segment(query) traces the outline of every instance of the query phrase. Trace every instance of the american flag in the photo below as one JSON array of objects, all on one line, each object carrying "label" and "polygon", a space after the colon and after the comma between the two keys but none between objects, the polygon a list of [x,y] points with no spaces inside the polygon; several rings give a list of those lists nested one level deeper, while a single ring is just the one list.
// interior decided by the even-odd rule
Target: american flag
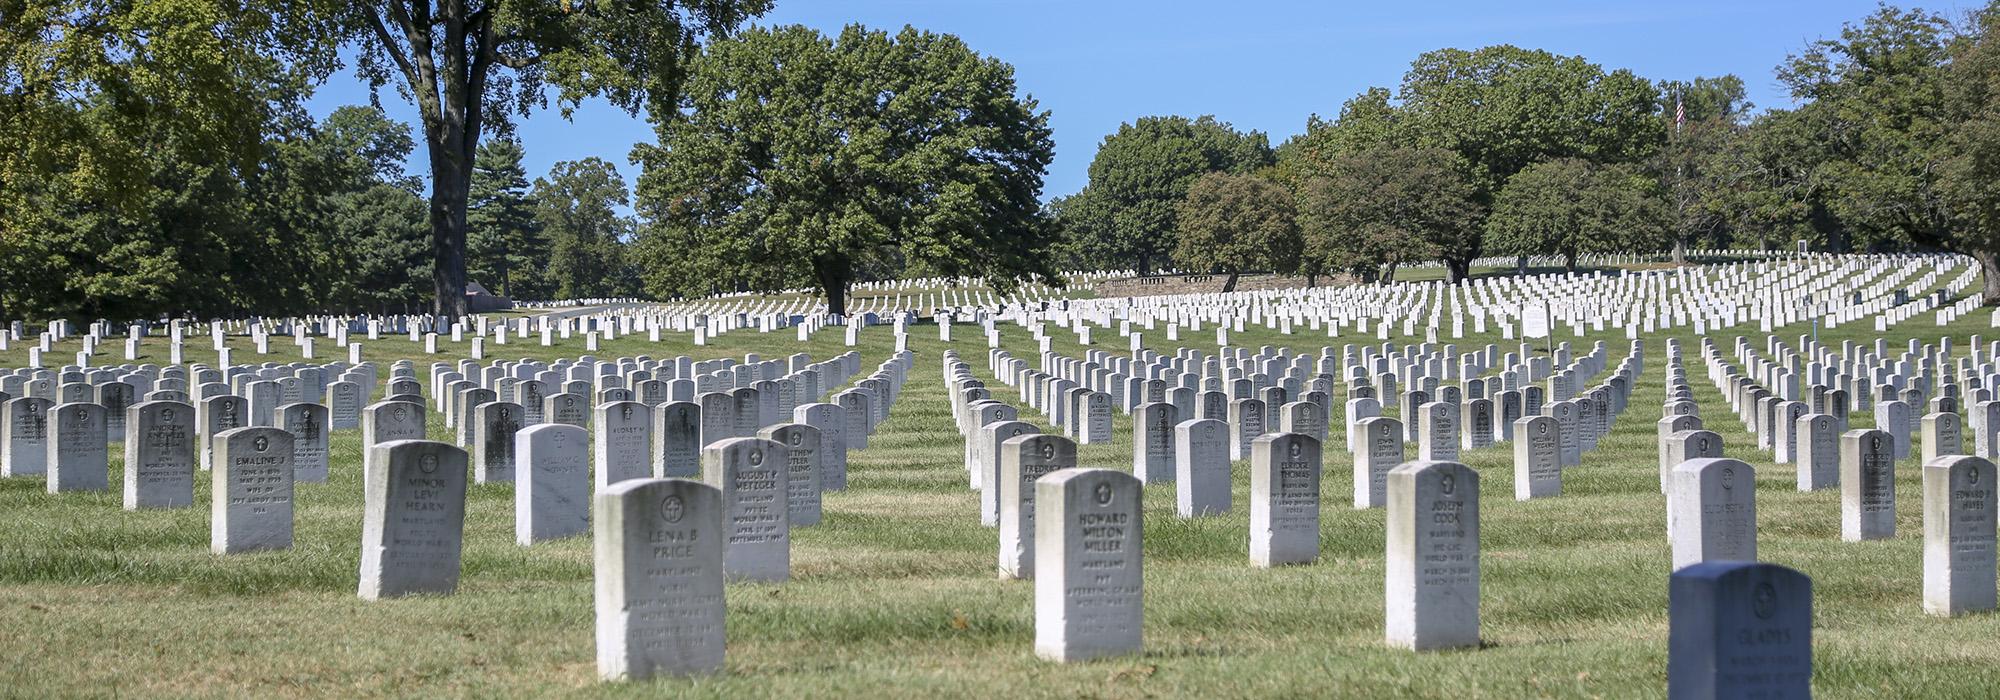
[{"label": "american flag", "polygon": [[1678,94],[1676,100],[1674,123],[1677,131],[1681,127],[1685,120],[1685,112],[1684,107]]}]

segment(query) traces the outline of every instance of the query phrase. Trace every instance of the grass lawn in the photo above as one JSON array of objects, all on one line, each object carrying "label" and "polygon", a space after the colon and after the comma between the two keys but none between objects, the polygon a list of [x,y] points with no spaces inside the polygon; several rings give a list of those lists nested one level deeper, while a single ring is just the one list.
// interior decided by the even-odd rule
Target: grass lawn
[{"label": "grass lawn", "polygon": [[[512,540],[512,487],[475,484],[469,498],[463,578],[457,595],[367,603],[355,597],[362,512],[358,432],[335,433],[331,482],[299,486],[296,547],[289,551],[222,557],[208,553],[207,473],[198,475],[196,509],[131,513],[119,510],[119,452],[114,446],[112,491],[101,495],[46,495],[40,479],[0,479],[0,695],[472,696],[877,697],[1655,697],[1664,695],[1669,557],[1655,446],[1667,337],[1680,337],[1707,429],[1722,433],[1730,455],[1757,466],[1761,557],[1808,573],[1815,583],[1815,691],[1823,697],[1990,697],[2000,677],[2000,614],[1941,620],[1921,613],[1921,483],[1914,457],[1898,465],[1898,537],[1870,543],[1840,542],[1838,492],[1796,493],[1793,469],[1762,454],[1706,378],[1690,331],[1653,335],[1628,411],[1583,465],[1566,470],[1563,496],[1524,504],[1512,500],[1510,445],[1470,452],[1465,460],[1482,473],[1482,649],[1419,655],[1383,645],[1384,511],[1350,508],[1351,476],[1335,413],[1322,488],[1322,556],[1315,565],[1253,570],[1247,559],[1248,473],[1237,464],[1233,513],[1191,521],[1174,518],[1172,485],[1147,488],[1145,655],[1066,666],[1037,661],[1032,652],[1032,583],[996,580],[996,530],[980,527],[939,376],[940,353],[952,347],[986,377],[984,338],[963,326],[946,345],[928,325],[911,331],[916,358],[905,393],[866,450],[851,455],[849,489],[826,495],[824,524],[794,532],[792,582],[729,586],[727,673],[716,678],[607,685],[595,681],[589,538],[519,548]],[[789,331],[736,331],[694,348],[685,334],[656,345],[639,336],[606,342],[596,357],[812,353],[819,360],[841,352],[839,328],[821,332],[802,348]],[[1991,334],[1985,311],[1940,328],[1925,314],[1884,335],[1862,325],[1820,332],[1823,342],[1924,339]],[[1302,327],[1292,337],[1261,329],[1232,335],[1233,342],[1315,352],[1321,346],[1379,340],[1323,337]],[[1112,443],[1081,448],[1083,465],[1130,469],[1130,420],[1120,414]],[[580,336],[562,347],[488,346],[491,358],[584,355]],[[367,360],[436,359],[400,337],[366,345]],[[889,329],[862,332],[863,377],[892,349]],[[1614,367],[1627,348],[1622,331],[1567,338],[1580,349],[1606,339]],[[1034,357],[1027,331],[1008,326],[1002,340],[1017,357]],[[1712,334],[1726,348],[1737,334],[1764,343],[1754,323]],[[1126,339],[1100,329],[1096,347],[1122,353]],[[231,338],[239,362],[260,361],[245,338]],[[1149,346],[1170,353],[1164,329],[1144,334]],[[1072,334],[1058,333],[1057,351],[1080,356]],[[1208,329],[1183,334],[1188,345],[1213,342]],[[15,367],[26,358],[19,344],[0,358]],[[165,350],[155,338],[144,361],[163,362]],[[1011,388],[989,381],[999,399],[1016,400]],[[1464,350],[1498,337],[1451,340]],[[213,361],[213,353],[191,348],[189,361]],[[1809,324],[1779,331],[1794,343]],[[73,357],[73,340],[50,357]]]}]

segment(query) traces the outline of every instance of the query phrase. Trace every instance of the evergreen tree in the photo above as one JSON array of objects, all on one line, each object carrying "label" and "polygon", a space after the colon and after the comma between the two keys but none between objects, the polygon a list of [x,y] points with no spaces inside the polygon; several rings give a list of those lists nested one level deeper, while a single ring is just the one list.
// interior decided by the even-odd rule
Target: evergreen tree
[{"label": "evergreen tree", "polygon": [[518,299],[541,299],[549,296],[543,266],[549,257],[548,243],[541,233],[529,194],[529,185],[522,161],[525,151],[516,139],[499,139],[482,144],[477,151],[471,184],[468,220],[467,266],[469,279],[482,283],[493,293]]}]

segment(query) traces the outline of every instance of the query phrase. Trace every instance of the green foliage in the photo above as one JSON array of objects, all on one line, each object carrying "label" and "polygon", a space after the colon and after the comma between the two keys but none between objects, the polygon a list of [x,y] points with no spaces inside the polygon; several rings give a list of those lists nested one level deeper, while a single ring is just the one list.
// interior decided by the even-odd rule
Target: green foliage
[{"label": "green foliage", "polygon": [[1045,207],[1045,215],[1057,241],[1053,253],[1058,270],[1112,270],[1127,267],[1129,263],[1115,245],[1117,239],[1111,230],[1111,216],[1101,196],[1094,190],[1086,188],[1075,194],[1052,199]]},{"label": "green foliage", "polygon": [[1658,109],[1658,90],[1653,84],[1623,69],[1608,71],[1579,57],[1501,45],[1472,50],[1443,49],[1423,54],[1412,65],[1400,85],[1397,124],[1401,140],[1409,145],[1439,147],[1456,151],[1470,163],[1481,190],[1491,196],[1511,176],[1534,163],[1560,158],[1579,158],[1601,163],[1632,163],[1654,152],[1664,131]]},{"label": "green foliage", "polygon": [[1950,236],[1950,223],[1935,179],[1936,147],[1944,143],[1950,127],[1943,109],[1944,65],[1950,55],[1950,25],[1942,15],[1885,6],[1859,24],[1845,26],[1840,38],[1817,41],[1779,67],[1778,76],[1797,99],[1810,100],[1812,137],[1822,144],[1827,157],[1816,168],[1826,187],[1824,203],[1857,245],[1911,242],[1926,245],[1942,245]]},{"label": "green foliage", "polygon": [[1316,115],[1309,117],[1305,133],[1287,140],[1278,150],[1276,155],[1279,179],[1296,188],[1311,179],[1332,174],[1331,162],[1345,155],[1367,149],[1394,144],[1396,140],[1396,108],[1391,102],[1391,92],[1376,86],[1344,103],[1337,119],[1330,122],[1321,119]]},{"label": "green foliage", "polygon": [[1312,273],[1348,273],[1368,281],[1376,278],[1380,269],[1392,270],[1397,264],[1438,258],[1442,250],[1464,247],[1479,236],[1485,209],[1478,201],[1467,163],[1454,152],[1433,148],[1425,149],[1378,146],[1341,153],[1320,165],[1319,172],[1302,183],[1298,190],[1299,225],[1303,237],[1305,268]]},{"label": "green foliage", "polygon": [[1495,251],[1518,255],[1562,255],[1566,267],[1574,271],[1578,255],[1653,249],[1666,238],[1667,211],[1653,181],[1624,166],[1595,164],[1578,159],[1560,159],[1532,165],[1511,177],[1500,193],[1486,225],[1486,241]]},{"label": "green foliage", "polygon": [[334,224],[337,237],[353,243],[354,257],[340,278],[352,285],[350,304],[355,309],[379,313],[418,313],[428,307],[431,294],[430,273],[430,238],[425,203],[410,189],[380,182],[360,191],[340,193],[333,198],[336,209]]},{"label": "green foliage", "polygon": [[534,182],[534,219],[548,237],[547,278],[555,299],[601,298],[637,295],[637,272],[629,265],[626,249],[634,229],[633,222],[616,211],[629,203],[625,181],[613,165],[597,158],[555,163],[549,175]]},{"label": "green foliage", "polygon": [[[1572,157],[1598,163],[1637,163],[1658,152],[1665,133],[1656,86],[1625,69],[1608,71],[1579,57],[1500,45],[1471,50],[1443,49],[1423,54],[1411,64],[1392,100],[1388,89],[1375,88],[1347,102],[1334,122],[1311,118],[1306,132],[1281,148],[1278,177],[1304,197],[1314,181],[1336,176],[1336,162],[1347,154],[1388,146],[1452,151],[1461,159],[1478,205],[1488,205],[1506,180],[1534,163]],[[1433,238],[1439,245],[1424,250],[1445,262],[1450,280],[1463,280],[1483,248],[1481,229],[1446,226],[1431,230],[1458,232]],[[1341,245],[1345,252],[1308,256],[1338,268],[1380,258],[1365,245]],[[1726,84],[1702,83],[1704,94],[1727,94]],[[1338,232],[1321,232],[1319,239],[1325,241]]]},{"label": "green foliage", "polygon": [[332,69],[333,50],[289,40],[292,32],[313,30],[310,13],[324,8],[317,3],[219,3],[202,0],[136,0],[128,2],[20,2],[0,10],[0,190],[0,303],[0,314],[11,316],[129,317],[179,311],[282,310],[300,298],[323,245],[282,257],[271,254],[319,240],[310,220],[318,212],[292,199],[316,186],[325,173],[302,149],[279,147],[305,134],[301,87]]},{"label": "green foliage", "polygon": [[[703,38],[722,36],[769,8],[770,0],[703,0],[696,2],[574,2],[570,0],[489,0],[475,7],[463,1],[397,0],[386,3],[347,3],[341,12],[328,16],[346,31],[312,38],[359,44],[357,71],[377,90],[393,82],[419,108],[432,179],[431,212],[436,313],[453,317],[464,315],[469,201],[476,149],[488,129],[508,133],[510,117],[544,105],[551,86],[565,117],[586,97],[600,96],[631,113],[643,108],[657,120],[668,121],[676,108],[687,62]],[[502,244],[510,251],[489,255],[490,260],[505,260],[514,247]]]},{"label": "green foliage", "polygon": [[1212,173],[1200,177],[1191,185],[1177,212],[1177,241],[1173,257],[1185,269],[1198,271],[1219,270],[1230,275],[1222,291],[1233,291],[1239,275],[1245,271],[1263,269],[1282,274],[1292,274],[1299,270],[1302,245],[1291,195],[1283,187],[1264,178],[1246,174]]},{"label": "green foliage", "polygon": [[1266,136],[1260,132],[1240,132],[1209,115],[1193,119],[1177,116],[1143,117],[1132,123],[1122,124],[1117,132],[1103,140],[1089,168],[1089,192],[1099,206],[1093,209],[1105,217],[1102,224],[1091,229],[1096,239],[1087,245],[1104,257],[1120,260],[1146,274],[1174,244],[1178,207],[1195,180],[1211,172],[1249,173],[1270,165],[1275,161]]},{"label": "green foliage", "polygon": [[1041,217],[1040,187],[1054,148],[1045,113],[1031,98],[1017,97],[1011,66],[975,53],[956,37],[906,28],[894,36],[852,25],[833,40],[803,26],[749,29],[739,37],[710,44],[693,62],[679,118],[656,122],[661,144],[636,147],[633,158],[644,166],[637,206],[648,223],[639,240],[648,291],[658,296],[699,295],[738,287],[768,290],[813,284],[826,293],[832,310],[844,313],[845,290],[858,276],[910,266],[933,274],[985,276],[1003,290],[1018,278],[1054,279],[1047,253],[1053,234]]},{"label": "green foliage", "polygon": [[547,282],[544,269],[550,259],[550,247],[537,222],[534,204],[530,201],[521,143],[512,139],[495,139],[482,144],[475,155],[468,213],[467,266],[469,279],[486,284],[494,293],[520,300],[551,299],[552,285]]},{"label": "green foliage", "polygon": [[1669,137],[1656,154],[1645,162],[1644,168],[1657,180],[1666,199],[1669,231],[1676,262],[1684,262],[1686,249],[1705,240],[1716,241],[1728,230],[1730,208],[1744,206],[1731,197],[1745,191],[1741,161],[1733,157],[1743,146],[1746,118],[1751,105],[1745,100],[1741,79],[1731,74],[1717,78],[1698,78],[1691,82],[1661,81],[1662,111],[1671,120],[1678,106],[1685,114],[1681,124],[1672,126]]},{"label": "green foliage", "polygon": [[1986,291],[1990,299],[1999,292],[2000,252],[2000,2],[1989,6],[1957,51],[1946,71],[1944,86],[1945,108],[1954,126],[1945,143],[1939,173],[1939,190],[1952,213],[1950,247],[1970,253],[1980,260],[1986,272]]}]

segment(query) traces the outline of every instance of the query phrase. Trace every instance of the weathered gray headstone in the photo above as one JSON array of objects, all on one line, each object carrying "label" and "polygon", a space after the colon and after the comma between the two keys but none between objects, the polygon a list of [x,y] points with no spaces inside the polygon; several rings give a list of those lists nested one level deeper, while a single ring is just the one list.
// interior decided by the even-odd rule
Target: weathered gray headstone
[{"label": "weathered gray headstone", "polygon": [[1035,654],[1046,660],[1070,662],[1137,653],[1142,650],[1143,602],[1143,487],[1134,476],[1108,469],[1067,469],[1034,481],[1035,534]]},{"label": "weathered gray headstone", "polygon": [[1796,446],[1794,453],[1797,470],[1797,490],[1802,491],[1812,491],[1837,486],[1840,480],[1839,423],[1833,416],[1826,414],[1810,414],[1798,419],[1795,431]]},{"label": "weathered gray headstone", "polygon": [[1417,651],[1479,645],[1480,571],[1479,476],[1461,463],[1419,460],[1397,467],[1388,475],[1386,596],[1386,641],[1392,645]]},{"label": "weathered gray headstone", "polygon": [[1132,473],[1144,483],[1171,483],[1175,481],[1175,428],[1179,422],[1177,409],[1171,404],[1163,402],[1151,402],[1142,404],[1132,411],[1134,440]]},{"label": "weathered gray headstone", "polygon": [[282,429],[270,427],[246,427],[227,430],[213,436],[213,473],[211,477],[211,551],[220,554],[291,548],[294,534],[294,499],[293,436]]},{"label": "weathered gray headstone", "polygon": [[329,436],[330,418],[328,408],[316,403],[294,403],[278,407],[278,426],[293,435],[295,482],[324,483],[329,478]]},{"label": "weathered gray headstone", "polygon": [[185,403],[156,401],[136,404],[128,408],[125,439],[124,506],[127,511],[148,508],[176,508],[192,506],[196,455],[193,407]]},{"label": "weathered gray headstone", "polygon": [[1318,558],[1320,543],[1320,515],[1321,447],[1319,441],[1307,436],[1290,433],[1268,433],[1257,438],[1253,446],[1251,473],[1250,557],[1253,565],[1265,568],[1282,565],[1310,563]]},{"label": "weathered gray headstone", "polygon": [[1076,466],[1077,445],[1071,440],[1058,435],[1021,435],[1004,441],[1000,447],[1001,467],[998,481],[1000,514],[998,570],[1002,579],[1028,579],[1034,576],[1036,534],[1035,481],[1046,474]]},{"label": "weathered gray headstone", "polygon": [[48,412],[52,405],[48,400],[30,395],[6,401],[0,408],[4,408],[5,433],[0,435],[0,476],[33,476],[46,474],[49,458],[50,429]]},{"label": "weathered gray headstone", "polygon": [[698,404],[686,401],[662,403],[654,408],[652,439],[653,474],[655,478],[700,478],[700,456],[702,445],[700,408]]},{"label": "weathered gray headstone", "polygon": [[761,429],[756,436],[785,446],[788,457],[787,495],[788,521],[790,528],[818,525],[822,518],[821,459],[821,435],[818,429],[811,426],[793,423],[783,423]]},{"label": "weathered gray headstone", "polygon": [[1234,399],[1229,404],[1229,416],[1232,460],[1248,459],[1255,438],[1267,432],[1267,408],[1261,399]]},{"label": "weathered gray headstone", "polygon": [[1963,419],[1955,413],[1939,412],[1925,415],[1921,418],[1920,425],[1921,440],[1921,462],[1927,464],[1938,457],[1967,454],[1962,443],[1963,430]]},{"label": "weathered gray headstone", "polygon": [[606,487],[596,496],[594,510],[594,565],[597,663],[600,677],[609,680],[639,680],[660,676],[688,676],[722,672],[725,658],[724,548],[724,509],[720,489],[688,479],[632,479]]},{"label": "weathered gray headstone", "polygon": [[522,429],[514,434],[515,518],[516,542],[524,546],[547,540],[583,534],[590,529],[592,444],[589,431],[577,426],[544,423]]},{"label": "weathered gray headstone", "polygon": [[1661,476],[1661,485],[1662,493],[1668,493],[1671,480],[1672,468],[1690,459],[1723,457],[1723,443],[1718,433],[1706,430],[1686,430],[1673,433],[1666,439],[1662,456],[1665,463]]},{"label": "weathered gray headstone", "polygon": [[1890,434],[1880,430],[1850,430],[1841,437],[1840,476],[1842,515],[1842,540],[1853,542],[1894,537],[1896,526],[1894,446]]},{"label": "weathered gray headstone", "polygon": [[1421,425],[1416,459],[1420,461],[1454,461],[1458,459],[1461,442],[1458,404],[1434,401],[1420,405],[1419,410]]},{"label": "weathered gray headstone", "polygon": [[469,456],[464,450],[448,443],[424,440],[400,440],[374,446],[376,467],[364,489],[364,516],[358,597],[370,600],[420,594],[452,594],[460,578]]},{"label": "weathered gray headstone", "polygon": [[1176,515],[1185,518],[1228,513],[1232,502],[1228,431],[1230,426],[1221,420],[1207,419],[1180,421],[1175,427]]},{"label": "weathered gray headstone", "polygon": [[1023,435],[1040,433],[1040,429],[1032,423],[1017,420],[991,423],[981,427],[977,436],[973,439],[977,441],[976,458],[982,471],[980,494],[980,509],[982,526],[995,527],[999,526],[999,487],[1001,446],[1006,440]]},{"label": "weathered gray headstone", "polygon": [[427,437],[427,410],[422,404],[403,401],[384,401],[365,407],[362,414],[362,449],[364,460],[364,485],[373,469],[374,446],[399,440],[421,440]]},{"label": "weathered gray headstone", "polygon": [[1749,465],[1739,460],[1723,458],[1689,459],[1674,467],[1668,502],[1668,524],[1673,566],[1676,570],[1701,562],[1724,560],[1755,561],[1757,533],[1755,502],[1755,474]]},{"label": "weathered gray headstone", "polygon": [[625,401],[601,404],[594,410],[594,465],[595,485],[599,489],[624,480],[651,477],[650,440],[651,408],[638,402]]},{"label": "weathered gray headstone", "polygon": [[1387,479],[1389,472],[1403,463],[1405,450],[1403,424],[1396,419],[1384,417],[1372,417],[1361,420],[1356,426],[1364,441],[1353,455],[1352,475],[1354,491],[1353,507],[1361,509],[1384,507],[1387,499]]},{"label": "weathered gray headstone", "polygon": [[1713,561],[1684,567],[1672,573],[1669,586],[1670,627],[1667,696],[1673,698],[1810,698],[1811,660],[1812,595],[1809,577],[1780,565],[1743,561]]},{"label": "weathered gray headstone", "polygon": [[203,441],[201,466],[205,471],[213,467],[214,438],[223,432],[237,428],[250,426],[248,402],[242,397],[231,395],[221,395],[203,399],[198,405],[198,424],[202,430]]},{"label": "weathered gray headstone", "polygon": [[1562,484],[1562,471],[1558,421],[1552,416],[1529,416],[1516,420],[1514,430],[1514,476],[1515,496],[1518,502],[1560,495]]},{"label": "weathered gray headstone", "polygon": [[1923,607],[1928,614],[1948,617],[1992,610],[1996,608],[1996,533],[1995,464],[1983,458],[1972,456],[1945,456],[1922,465],[1923,490]]},{"label": "weathered gray headstone", "polygon": [[471,418],[473,427],[472,456],[475,483],[509,483],[516,480],[516,435],[523,425],[525,410],[518,404],[507,401],[495,401],[481,404],[473,408]]},{"label": "weathered gray headstone", "polygon": [[1914,419],[1913,409],[1910,405],[1901,401],[1883,401],[1877,403],[1874,414],[1877,422],[1877,428],[1890,434],[1894,441],[1895,458],[1899,460],[1908,457],[1911,451],[1912,423]]},{"label": "weathered gray headstone", "polygon": [[94,403],[65,403],[49,408],[49,417],[54,427],[49,446],[50,453],[49,468],[46,475],[46,489],[48,493],[91,491],[104,491],[109,489],[108,438],[104,408]]},{"label": "weathered gray headstone", "polygon": [[847,421],[843,409],[838,405],[826,403],[807,403],[795,407],[793,411],[793,422],[812,426],[821,430],[821,474],[823,491],[835,491],[845,489],[847,478],[848,450],[849,446],[846,440]]},{"label": "weathered gray headstone", "polygon": [[589,427],[590,407],[582,395],[570,393],[557,393],[544,397],[543,402],[543,422],[581,427]]},{"label": "weathered gray headstone", "polygon": [[733,580],[776,582],[790,578],[790,549],[788,489],[789,459],[785,446],[772,441],[756,438],[726,438],[703,449],[703,480],[721,490],[725,509],[725,572]]}]

